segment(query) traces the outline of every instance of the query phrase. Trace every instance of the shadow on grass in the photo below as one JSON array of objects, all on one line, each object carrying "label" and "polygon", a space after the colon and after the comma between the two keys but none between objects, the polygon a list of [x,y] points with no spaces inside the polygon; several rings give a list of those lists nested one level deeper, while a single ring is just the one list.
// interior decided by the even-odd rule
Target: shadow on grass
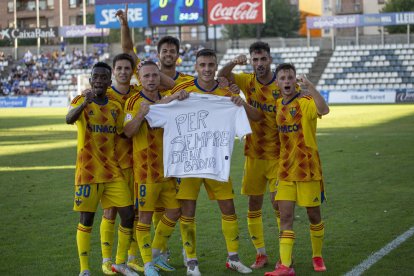
[{"label": "shadow on grass", "polygon": [[0,118],[0,130],[5,129],[9,129],[26,127],[43,126],[61,124],[65,124],[65,117],[57,116],[46,116],[30,117],[30,120],[26,117],[15,117],[11,116],[11,117],[4,118]]}]

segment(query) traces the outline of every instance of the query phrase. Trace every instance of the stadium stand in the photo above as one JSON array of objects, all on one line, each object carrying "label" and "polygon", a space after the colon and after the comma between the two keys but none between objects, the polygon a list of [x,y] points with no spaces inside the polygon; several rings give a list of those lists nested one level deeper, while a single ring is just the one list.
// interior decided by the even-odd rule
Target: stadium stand
[{"label": "stadium stand", "polygon": [[108,54],[100,55],[96,53],[88,53],[85,55],[79,50],[72,50],[74,51],[60,54],[57,51],[44,53],[38,55],[34,55],[28,51],[23,59],[13,63],[8,61],[1,62],[1,64],[6,63],[11,68],[6,77],[2,78],[2,95],[11,96],[39,95],[50,96],[67,96],[72,91],[77,90],[77,75],[86,74],[90,73],[90,67],[99,60],[104,60],[109,58]]},{"label": "stadium stand", "polygon": [[387,89],[409,89],[414,88],[414,44],[387,44],[383,45],[337,46],[327,66],[324,71],[320,80],[317,86],[318,90],[352,90]]}]

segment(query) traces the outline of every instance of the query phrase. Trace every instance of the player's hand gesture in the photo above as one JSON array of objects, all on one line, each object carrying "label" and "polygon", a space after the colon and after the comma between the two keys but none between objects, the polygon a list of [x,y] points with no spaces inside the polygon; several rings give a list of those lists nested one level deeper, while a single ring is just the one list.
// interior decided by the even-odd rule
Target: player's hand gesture
[{"label": "player's hand gesture", "polygon": [[223,77],[219,77],[217,78],[218,84],[218,86],[221,88],[228,87],[229,85],[229,80],[228,82],[227,78]]},{"label": "player's hand gesture", "polygon": [[139,113],[140,116],[143,117],[149,113],[149,104],[145,102],[141,102]]},{"label": "player's hand gesture", "polygon": [[240,89],[237,85],[233,83],[233,85],[232,83],[229,87],[229,89],[232,93],[233,94],[239,95],[240,93]]},{"label": "player's hand gesture", "polygon": [[312,82],[309,80],[305,74],[298,75],[297,82],[301,89],[301,95],[310,95],[309,90],[309,88],[313,86]]},{"label": "player's hand gesture", "polygon": [[86,104],[90,104],[93,100],[95,98],[95,94],[92,89],[87,89],[82,92],[82,93],[85,97],[85,102]]},{"label": "player's hand gesture", "polygon": [[125,11],[124,11],[121,9],[116,12],[115,16],[118,17],[118,21],[119,20],[121,25],[128,25],[128,4],[125,4]]},{"label": "player's hand gesture", "polygon": [[184,90],[181,90],[176,93],[175,94],[177,95],[177,99],[181,101],[182,100],[187,99],[189,97],[189,93],[188,92]]},{"label": "player's hand gesture", "polygon": [[247,63],[247,59],[246,55],[238,55],[240,56],[236,56],[232,61],[233,64],[238,65],[246,65]]}]

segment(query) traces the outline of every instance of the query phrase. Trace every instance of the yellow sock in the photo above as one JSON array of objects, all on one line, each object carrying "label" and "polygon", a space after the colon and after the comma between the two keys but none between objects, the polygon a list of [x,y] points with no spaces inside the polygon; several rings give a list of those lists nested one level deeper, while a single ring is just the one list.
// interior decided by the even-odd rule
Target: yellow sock
[{"label": "yellow sock", "polygon": [[[132,237],[130,246],[128,252],[128,256],[137,256],[138,250],[138,246],[136,236],[136,231],[133,231],[132,233]],[[134,219],[134,224],[133,229],[137,229],[136,228],[138,221],[139,217],[136,215]]]},{"label": "yellow sock", "polygon": [[133,229],[131,228],[126,228],[119,225],[118,232],[118,241],[116,257],[116,264],[119,264],[126,263],[127,257],[127,252],[130,246],[131,241],[132,237],[132,233]]},{"label": "yellow sock", "polygon": [[175,228],[176,222],[175,222],[171,220],[165,215],[163,215],[156,229],[154,239],[153,238],[152,248],[159,249],[166,248],[167,243],[169,238],[172,234]]},{"label": "yellow sock", "polygon": [[278,210],[274,210],[276,218],[276,222],[278,227],[278,231],[280,231],[280,211]]},{"label": "yellow sock", "polygon": [[151,225],[138,222],[136,229],[136,234],[139,248],[144,265],[145,264],[152,261],[152,256],[151,239],[151,235],[150,231]]},{"label": "yellow sock", "polygon": [[239,242],[239,233],[238,228],[237,215],[236,214],[230,215],[226,215],[222,214],[222,231],[225,238],[228,253],[229,252],[238,252]]},{"label": "yellow sock", "polygon": [[163,216],[165,212],[165,208],[163,207],[156,207],[152,217],[152,222],[155,230],[157,226],[158,226],[159,222]]},{"label": "yellow sock", "polygon": [[247,218],[248,228],[250,236],[251,239],[256,249],[263,248],[265,247],[264,239],[263,234],[263,228],[262,213],[261,209],[256,211],[248,211]]},{"label": "yellow sock", "polygon": [[182,240],[184,250],[185,248],[186,255],[188,259],[195,259],[197,258],[196,251],[196,227],[195,218],[193,217],[187,217],[181,216],[180,219],[180,229]]},{"label": "yellow sock", "polygon": [[102,220],[100,226],[100,234],[101,244],[102,258],[107,259],[112,259],[112,251],[114,239],[114,232],[115,224],[114,226],[115,220],[110,220],[106,218],[103,215]]},{"label": "yellow sock", "polygon": [[310,234],[311,238],[312,250],[313,254],[312,257],[321,257],[322,255],[322,250],[324,235],[324,223],[322,220],[319,224],[313,225],[315,224],[310,224]]},{"label": "yellow sock", "polygon": [[280,255],[281,261],[284,266],[288,267],[291,265],[292,261],[292,254],[295,237],[294,231],[290,230],[285,230],[280,232],[279,236],[280,250]]},{"label": "yellow sock", "polygon": [[84,271],[85,270],[89,270],[89,263],[90,243],[92,227],[83,226],[80,222],[77,227],[77,233],[76,238],[77,242],[78,252],[80,263],[80,272]]},{"label": "yellow sock", "polygon": [[[165,212],[165,208],[163,207],[156,207],[152,217],[152,221],[154,229],[155,231],[157,228],[159,223]],[[167,249],[167,245],[165,243],[165,247],[159,249],[163,252]],[[155,237],[154,238],[155,240]]]}]

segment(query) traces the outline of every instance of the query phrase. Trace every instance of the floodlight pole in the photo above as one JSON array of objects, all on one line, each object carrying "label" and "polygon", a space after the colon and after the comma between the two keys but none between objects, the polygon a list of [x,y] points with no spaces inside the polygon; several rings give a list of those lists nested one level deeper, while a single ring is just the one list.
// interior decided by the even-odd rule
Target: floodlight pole
[{"label": "floodlight pole", "polygon": [[[14,0],[14,29],[17,29],[17,0]],[[14,40],[14,59],[17,60],[18,52],[18,40],[16,37]]]},{"label": "floodlight pole", "polygon": [[359,27],[356,27],[356,45],[359,46]]},{"label": "floodlight pole", "polygon": [[[63,9],[62,0],[59,0],[59,11],[60,23],[60,27],[63,27]],[[65,41],[64,40],[63,36],[61,36],[60,39],[61,42]]]},{"label": "floodlight pole", "polygon": [[[37,28],[40,28],[40,23],[39,6],[39,0],[36,0],[36,14]],[[37,40],[37,55],[41,54],[40,53],[40,37],[38,37]]]},{"label": "floodlight pole", "polygon": [[[86,29],[86,0],[84,0],[83,3],[83,25]],[[85,56],[86,56],[86,52],[87,46],[86,47],[87,41],[87,37],[85,34],[83,37],[83,51]]]}]

